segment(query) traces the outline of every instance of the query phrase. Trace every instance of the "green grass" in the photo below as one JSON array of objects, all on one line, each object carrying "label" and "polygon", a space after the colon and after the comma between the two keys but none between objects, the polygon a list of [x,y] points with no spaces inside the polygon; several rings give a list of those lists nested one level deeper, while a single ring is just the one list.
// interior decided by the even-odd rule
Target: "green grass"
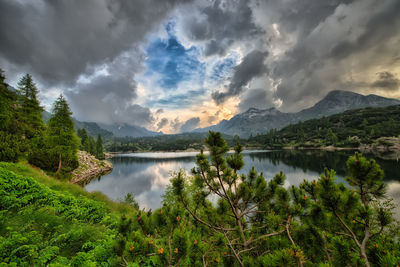
[{"label": "green grass", "polygon": [[98,192],[90,193],[79,186],[61,181],[30,165],[25,160],[17,163],[10,163],[0,162],[0,260],[10,266],[44,266],[50,262],[58,266],[70,265],[75,266],[108,266],[113,265],[115,241],[118,234],[119,221],[123,215],[133,217],[137,215],[137,210],[131,206],[121,203],[117,203],[110,200],[103,194]]},{"label": "green grass", "polygon": [[[129,205],[122,203],[118,203],[109,199],[107,196],[100,192],[89,192],[80,186],[75,184],[71,184],[64,181],[61,181],[54,177],[47,174],[42,170],[34,167],[30,165],[27,161],[21,161],[17,163],[0,162],[0,166],[17,174],[22,176],[31,177],[40,183],[45,185],[51,189],[56,191],[63,192],[67,192],[76,197],[84,196],[90,199],[104,203],[110,212],[115,212],[121,215],[125,214],[134,213],[135,209]],[[123,199],[124,195],[120,197]]]}]

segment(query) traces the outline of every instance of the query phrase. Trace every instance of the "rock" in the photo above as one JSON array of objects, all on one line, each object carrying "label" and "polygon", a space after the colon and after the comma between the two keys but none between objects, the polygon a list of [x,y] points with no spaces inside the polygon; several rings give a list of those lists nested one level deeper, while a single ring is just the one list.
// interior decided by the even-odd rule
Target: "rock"
[{"label": "rock", "polygon": [[109,161],[103,160],[99,160],[90,154],[84,151],[78,151],[79,167],[75,169],[72,173],[72,178],[70,181],[70,183],[82,185],[86,185],[93,179],[108,173],[113,170],[113,165]]}]

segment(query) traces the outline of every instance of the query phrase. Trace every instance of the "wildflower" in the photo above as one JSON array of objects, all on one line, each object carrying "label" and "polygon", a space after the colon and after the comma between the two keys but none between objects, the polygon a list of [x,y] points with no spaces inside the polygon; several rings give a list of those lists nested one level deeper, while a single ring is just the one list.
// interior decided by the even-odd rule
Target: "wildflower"
[{"label": "wildflower", "polygon": [[178,248],[175,248],[174,251],[175,254],[179,253],[178,252]]},{"label": "wildflower", "polygon": [[353,221],[351,222],[355,223],[357,222],[353,219]]},{"label": "wildflower", "polygon": [[129,251],[133,251],[134,247],[135,246],[130,246],[129,249]]},{"label": "wildflower", "polygon": [[159,253],[157,254],[163,254],[164,250],[162,247],[160,248],[159,248],[157,252]]},{"label": "wildflower", "polygon": [[177,221],[179,222],[181,219],[182,218],[178,215],[176,218]]},{"label": "wildflower", "polygon": [[151,245],[153,245],[153,240],[150,240],[149,243]]},{"label": "wildflower", "polygon": [[307,200],[307,196],[305,194],[303,198],[305,200]]},{"label": "wildflower", "polygon": [[378,244],[375,244],[375,248],[378,248]]},{"label": "wildflower", "polygon": [[193,241],[194,246],[195,245],[197,245],[197,243],[198,243],[196,239]]}]

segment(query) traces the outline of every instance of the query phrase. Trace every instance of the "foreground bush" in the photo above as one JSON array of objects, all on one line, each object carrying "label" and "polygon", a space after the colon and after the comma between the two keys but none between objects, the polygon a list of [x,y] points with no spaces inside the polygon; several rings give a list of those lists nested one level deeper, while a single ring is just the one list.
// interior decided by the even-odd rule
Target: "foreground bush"
[{"label": "foreground bush", "polygon": [[253,169],[247,174],[239,173],[243,165],[240,145],[236,147],[234,154],[227,154],[227,146],[219,134],[211,132],[205,143],[211,152],[209,158],[202,153],[197,156],[197,166],[189,176],[184,170],[173,173],[171,183],[163,198],[162,207],[153,211],[138,210],[133,197],[128,196],[123,204],[113,203],[98,195],[93,195],[48,177],[41,177],[35,170],[36,180],[27,176],[27,170],[19,168],[18,164],[0,163],[0,263],[12,266],[239,266],[395,266],[400,264],[399,226],[392,216],[392,203],[386,196],[382,168],[373,160],[369,160],[357,154],[348,160],[346,184],[336,180],[334,170],[328,170],[316,181],[305,181],[299,186],[284,186],[285,177],[282,172],[271,178],[265,178]]}]

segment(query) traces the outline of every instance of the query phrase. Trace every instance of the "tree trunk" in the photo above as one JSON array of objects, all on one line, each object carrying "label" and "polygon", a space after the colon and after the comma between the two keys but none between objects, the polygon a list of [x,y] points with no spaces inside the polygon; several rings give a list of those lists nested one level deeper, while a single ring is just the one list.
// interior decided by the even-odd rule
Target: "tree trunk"
[{"label": "tree trunk", "polygon": [[60,169],[61,171],[62,163],[62,158],[60,153],[59,156],[59,163],[58,168],[56,172],[57,173],[59,173]]},{"label": "tree trunk", "polygon": [[361,250],[361,256],[365,261],[365,265],[366,267],[370,267],[370,266],[366,253],[365,247],[362,247]]}]

